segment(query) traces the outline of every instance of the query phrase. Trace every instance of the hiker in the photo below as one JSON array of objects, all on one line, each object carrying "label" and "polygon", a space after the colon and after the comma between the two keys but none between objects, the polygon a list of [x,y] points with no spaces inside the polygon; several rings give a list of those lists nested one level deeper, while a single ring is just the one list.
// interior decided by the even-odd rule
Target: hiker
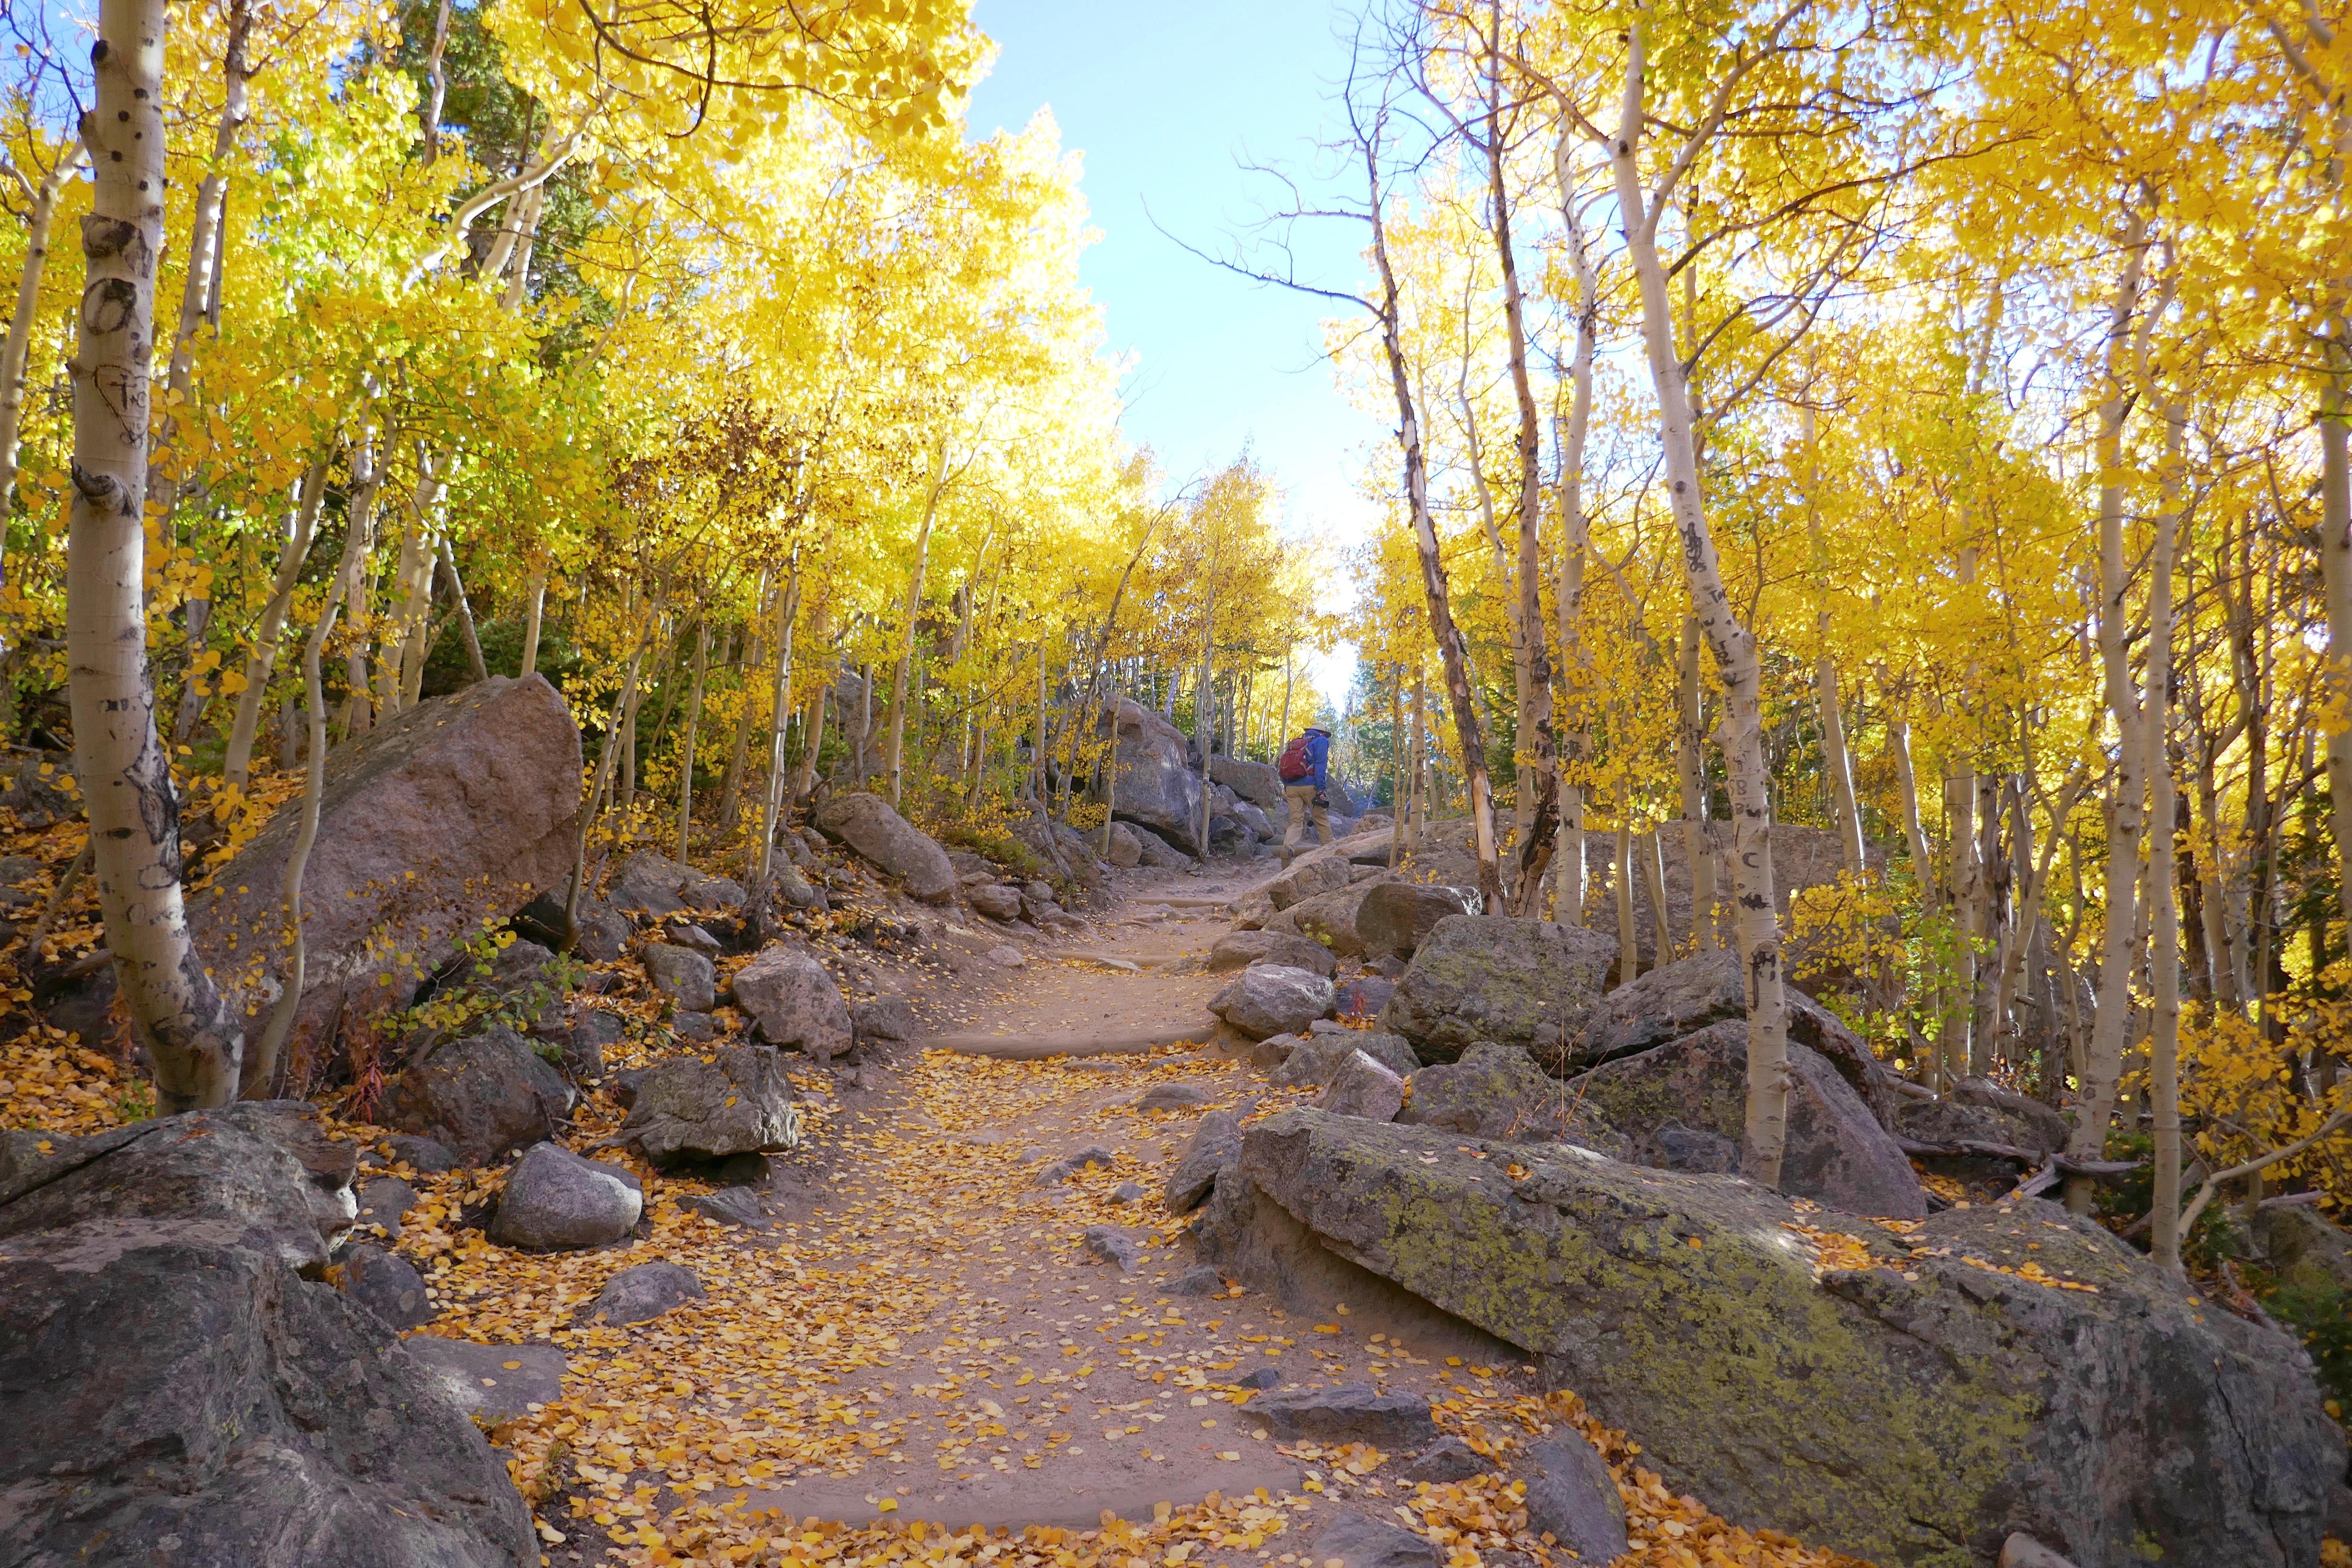
[{"label": "hiker", "polygon": [[1276,764],[1286,795],[1286,821],[1282,857],[1286,865],[1300,846],[1309,811],[1321,845],[1334,842],[1328,816],[1328,765],[1330,732],[1321,724],[1308,724],[1302,734],[1288,742]]}]

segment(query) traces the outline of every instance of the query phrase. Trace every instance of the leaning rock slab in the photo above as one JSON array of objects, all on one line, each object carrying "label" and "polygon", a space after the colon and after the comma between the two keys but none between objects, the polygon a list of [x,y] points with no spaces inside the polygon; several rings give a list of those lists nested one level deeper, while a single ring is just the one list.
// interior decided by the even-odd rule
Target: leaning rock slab
[{"label": "leaning rock slab", "polygon": [[1583,1436],[1570,1427],[1528,1447],[1515,1465],[1526,1485],[1525,1504],[1531,1531],[1549,1535],[1585,1563],[1609,1563],[1630,1550],[1625,1510],[1614,1479],[1601,1457]]},{"label": "leaning rock slab", "polygon": [[1263,929],[1271,931],[1291,931],[1316,942],[1340,957],[1359,957],[1368,950],[1358,923],[1362,906],[1372,891],[1391,878],[1391,873],[1380,870],[1362,874],[1362,880],[1295,902],[1268,920]]},{"label": "leaning rock slab", "polygon": [[[582,753],[577,728],[556,689],[536,674],[519,679],[494,677],[452,697],[424,701],[331,752],[319,833],[305,872],[303,924],[309,958],[289,1059],[318,1042],[341,1013],[347,1021],[406,1002],[422,975],[442,965],[485,913],[509,914],[568,878],[574,851]],[[234,1006],[255,1022],[279,992],[283,873],[301,816],[298,801],[282,809],[193,903],[188,921],[203,955]]]},{"label": "leaning rock slab", "polygon": [[1452,1060],[1477,1040],[1521,1046],[1544,1066],[1559,1059],[1566,1043],[1580,1038],[1617,952],[1614,941],[1585,929],[1508,917],[1458,915],[1440,920],[1422,942],[1381,1017],[1383,1027],[1407,1037],[1426,1059]]},{"label": "leaning rock slab", "polygon": [[1254,930],[1230,931],[1213,946],[1204,963],[1208,973],[1230,973],[1258,963],[1270,963],[1307,969],[1328,978],[1335,972],[1336,961],[1330,951],[1308,938],[1292,932]]},{"label": "leaning rock slab", "polygon": [[[1114,816],[1144,827],[1173,843],[1180,852],[1200,853],[1197,835],[1202,796],[1199,770],[1189,762],[1187,737],[1160,714],[1124,699],[1097,718],[1097,733],[1107,743],[1117,731],[1111,800]],[[1137,846],[1143,865],[1157,864],[1149,837],[1139,837]]]},{"label": "leaning rock slab", "polygon": [[1341,1063],[1317,1104],[1323,1110],[1384,1122],[1394,1120],[1405,1102],[1405,1079],[1360,1050],[1354,1050]]},{"label": "leaning rock slab", "polygon": [[[1777,1529],[1873,1562],[1946,1568],[1990,1563],[2013,1530],[2054,1543],[2078,1563],[2218,1563],[2274,1568],[2315,1561],[2326,1508],[2341,1489],[2343,1435],[2326,1415],[2308,1363],[2286,1336],[2216,1310],[2091,1223],[2035,1199],[1943,1213],[1900,1240],[1876,1226],[1809,1213],[1742,1180],[1644,1171],[1557,1146],[1465,1143],[1462,1134],[1292,1110],[1249,1129],[1243,1161],[1253,1191],[1360,1266],[1540,1358],[1546,1378],[1580,1393],[1599,1418],[1641,1441],[1646,1463],[1743,1526]],[[1843,1229],[1868,1268],[1817,1265],[1801,1226]]]},{"label": "leaning rock slab", "polygon": [[391,1124],[445,1144],[467,1165],[487,1165],[506,1153],[550,1138],[572,1104],[574,1094],[560,1074],[512,1030],[499,1025],[470,1037],[444,1044],[423,1061],[405,1069],[394,1083]]},{"label": "leaning rock slab", "polygon": [[210,1112],[145,1122],[88,1141],[56,1137],[0,1144],[0,1495],[6,1496],[6,1557],[25,1564],[142,1561],[297,1568],[329,1563],[360,1568],[531,1568],[539,1560],[526,1508],[485,1439],[382,1319],[319,1279],[327,1261],[300,1163],[270,1142]]},{"label": "leaning rock slab", "polygon": [[689,1057],[667,1060],[650,1069],[640,1082],[623,1129],[624,1137],[657,1165],[688,1160],[711,1161],[739,1154],[777,1152],[798,1145],[798,1126],[790,1083],[774,1049],[750,1046],[723,1048],[709,1060]]},{"label": "leaning rock slab", "polygon": [[912,896],[928,902],[945,902],[955,897],[958,878],[943,847],[908,822],[886,800],[869,792],[859,791],[830,797],[814,814],[814,826],[826,836],[845,843],[863,858],[902,882]]},{"label": "leaning rock slab", "polygon": [[[1780,1190],[1855,1214],[1898,1219],[1920,1219],[1927,1212],[1925,1196],[1907,1158],[1864,1103],[1822,1057],[1792,1040],[1788,1047],[1792,1080]],[[1671,1121],[1738,1142],[1744,1137],[1748,1070],[1748,1026],[1727,1021],[1649,1051],[1616,1059],[1569,1081],[1569,1095],[1595,1108],[1615,1127],[1639,1141]]]},{"label": "leaning rock slab", "polygon": [[1263,963],[1245,970],[1210,1002],[1209,1010],[1254,1042],[1275,1035],[1298,1033],[1314,1020],[1330,1014],[1335,989],[1328,979],[1309,970]]},{"label": "leaning rock slab", "polygon": [[1629,1151],[1628,1141],[1567,1086],[1543,1074],[1525,1049],[1482,1042],[1472,1046],[1454,1062],[1432,1065],[1410,1075],[1410,1102],[1398,1121],[1508,1142],[1564,1142],[1622,1160]]},{"label": "leaning rock slab", "polygon": [[1180,1154],[1164,1189],[1163,1204],[1170,1214],[1186,1214],[1205,1200],[1223,1169],[1238,1162],[1243,1140],[1239,1121],[1230,1111],[1217,1110],[1207,1112]]},{"label": "leaning rock slab", "polygon": [[850,1051],[856,1037],[851,1012],[835,980],[824,965],[809,955],[780,943],[768,946],[734,977],[735,997],[758,1024],[761,1037],[776,1047],[797,1048],[824,1061]]}]

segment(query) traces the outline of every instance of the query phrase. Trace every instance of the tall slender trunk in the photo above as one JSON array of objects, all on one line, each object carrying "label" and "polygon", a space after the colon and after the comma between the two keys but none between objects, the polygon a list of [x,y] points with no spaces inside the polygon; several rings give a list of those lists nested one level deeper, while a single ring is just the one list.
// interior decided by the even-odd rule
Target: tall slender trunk
[{"label": "tall slender trunk", "polygon": [[544,600],[549,571],[542,564],[532,571],[527,585],[524,635],[517,672],[518,679],[536,672],[541,636]]},{"label": "tall slender trunk", "polygon": [[1629,984],[1638,974],[1638,929],[1632,883],[1632,847],[1633,837],[1622,805],[1618,809],[1618,825],[1615,830],[1612,877],[1619,947],[1618,984]]},{"label": "tall slender trunk", "polygon": [[707,616],[698,616],[698,637],[691,690],[680,749],[680,791],[677,823],[677,860],[684,864],[690,860],[690,835],[694,786],[695,750],[703,701],[709,648],[709,624]]},{"label": "tall slender trunk", "polygon": [[[66,184],[78,170],[85,153],[79,142],[68,140],[59,147],[54,165],[30,194],[24,262],[20,273],[14,311],[5,341],[0,341],[0,521],[12,516],[19,452],[23,405],[32,339],[38,319],[39,294],[58,201]],[[0,555],[0,584],[5,584],[5,555]],[[0,549],[5,549],[5,529],[0,529]]]},{"label": "tall slender trunk", "polygon": [[[1419,835],[1428,812],[1425,671],[1417,656],[1411,710],[1412,740],[1412,807],[1404,822],[1404,849],[1409,855],[1419,842]],[[1578,924],[1581,922],[1581,907],[1580,903]]]},{"label": "tall slender trunk", "polygon": [[2352,399],[2346,391],[2352,379],[2352,350],[2344,341],[2345,322],[2340,318],[2328,341],[2328,369],[2321,389],[2318,426],[2322,456],[2320,542],[2331,679],[2338,700],[2326,710],[2332,715],[2326,732],[2326,759],[2336,833],[2339,910],[2352,931]]},{"label": "tall slender trunk", "polygon": [[2175,890],[2176,790],[2168,746],[2168,716],[2173,671],[2173,562],[2183,521],[2181,472],[2185,445],[2186,405],[2163,396],[2148,366],[2146,349],[2153,325],[2168,312],[2175,284],[2168,274],[2151,304],[2137,339],[2137,374],[2146,399],[2163,417],[2165,436],[2159,486],[2161,500],[2149,562],[2148,625],[2143,724],[2151,829],[2146,877],[2149,918],[2148,967],[2152,1004],[2149,1040],[2153,1171],[2150,1252],[2156,1264],[2180,1273],[2182,1146],[2179,1097],[2180,948],[2179,907]]},{"label": "tall slender trunk", "polygon": [[773,636],[776,650],[772,680],[767,784],[753,897],[750,904],[755,921],[764,921],[772,879],[776,833],[784,807],[784,740],[789,711],[794,623],[797,618],[801,589],[801,565],[796,547],[789,563],[787,582],[780,597]]},{"label": "tall slender trunk", "polygon": [[1952,995],[1943,1010],[1940,1071],[1947,1085],[1968,1076],[1970,1069],[1969,1034],[1974,1013],[1978,963],[1977,945],[1981,932],[1983,885],[1975,816],[1975,774],[1963,773],[1948,775],[1944,782],[1951,900],[1956,935]]},{"label": "tall slender trunk", "polygon": [[[436,163],[446,89],[446,77],[444,65],[452,6],[451,0],[439,0],[426,61],[426,88],[418,106],[422,147],[421,161],[428,165]],[[529,673],[530,667],[526,664],[523,673]]]},{"label": "tall slender trunk", "polygon": [[1675,944],[1667,912],[1662,830],[1654,829],[1643,837],[1638,848],[1641,856],[1644,891],[1652,909],[1654,966],[1662,966],[1674,961]]},{"label": "tall slender trunk", "polygon": [[1563,922],[1582,927],[1588,889],[1584,791],[1580,774],[1590,749],[1583,704],[1590,697],[1593,673],[1582,635],[1584,586],[1591,546],[1589,521],[1583,503],[1582,482],[1593,398],[1593,367],[1598,346],[1599,278],[1583,232],[1570,157],[1573,121],[1565,120],[1554,151],[1554,171],[1574,279],[1574,341],[1567,383],[1568,413],[1559,438],[1562,531],[1555,606],[1566,693],[1575,704],[1574,716],[1559,735],[1559,812],[1554,909]]},{"label": "tall slender trunk", "polygon": [[[308,470],[301,480],[288,540],[283,547],[272,593],[256,631],[224,758],[224,781],[241,789],[248,780],[253,745],[287,614],[313,537],[329,473],[329,464],[321,459]],[[331,593],[340,593],[341,574]]]},{"label": "tall slender trunk", "polygon": [[156,728],[154,691],[146,650],[143,584],[150,371],[155,266],[164,240],[165,130],[161,112],[166,9],[161,0],[101,0],[93,60],[94,104],[79,128],[93,154],[92,209],[81,226],[87,280],[77,316],[68,584],[68,645],[77,772],[85,797],[102,919],[129,1021],[154,1066],[160,1107],[167,1112],[225,1103],[236,1095],[244,1042],[237,1017],[224,1003],[194,945],[185,919],[178,793]]},{"label": "tall slender trunk", "polygon": [[1384,350],[1400,413],[1399,442],[1403,457],[1407,492],[1432,635],[1440,654],[1469,795],[1482,896],[1488,910],[1501,908],[1501,890],[1493,802],[1483,735],[1469,679],[1466,654],[1452,613],[1450,590],[1428,499],[1427,477],[1409,368],[1403,347],[1400,290],[1388,251],[1377,145],[1368,140],[1363,148],[1370,191],[1369,209],[1374,256],[1382,286],[1381,318]]},{"label": "tall slender trunk", "polygon": [[936,439],[933,473],[914,542],[914,555],[904,608],[904,625],[900,648],[894,663],[890,700],[886,719],[887,734],[884,762],[888,800],[895,808],[901,801],[902,749],[909,677],[913,662],[929,542],[946,479],[947,438],[943,432]]},{"label": "tall slender trunk", "polygon": [[1711,952],[1722,944],[1717,923],[1717,848],[1705,776],[1705,732],[1703,694],[1700,679],[1701,634],[1696,616],[1685,615],[1678,667],[1678,718],[1675,755],[1685,856],[1692,887],[1692,935],[1697,951]]},{"label": "tall slender trunk", "polygon": [[[2147,220],[2136,206],[2127,215],[2122,270],[2111,307],[2104,394],[2096,434],[2100,584],[2096,635],[2104,668],[2105,699],[2120,737],[2113,786],[2099,987],[2083,1089],[2069,1152],[2079,1158],[2100,1158],[2114,1106],[2131,1014],[2129,982],[2135,965],[2134,937],[2146,784],[2141,704],[2128,666],[2127,563],[2125,552],[2122,435],[2130,405],[2124,365],[2146,261]],[[2089,1179],[2069,1180],[2065,1201],[2076,1213],[2088,1213],[2092,1199]]]},{"label": "tall slender trunk", "polygon": [[[472,611],[448,535],[445,531],[440,540],[440,557],[442,568],[446,574],[472,681],[478,684],[489,679]],[[420,658],[415,676],[421,685],[424,659]]]},{"label": "tall slender trunk", "polygon": [[[1527,758],[1520,794],[1515,914],[1538,916],[1546,871],[1555,852],[1560,812],[1559,750],[1554,729],[1550,658],[1543,631],[1540,584],[1542,503],[1539,416],[1530,376],[1524,309],[1512,238],[1509,199],[1504,167],[1500,0],[1495,0],[1488,49],[1490,89],[1487,122],[1488,194],[1505,307],[1508,365],[1517,408],[1517,619],[1525,644],[1517,662],[1520,685],[1515,750]],[[1529,783],[1536,793],[1532,811],[1525,802]]]},{"label": "tall slender trunk", "polygon": [[575,856],[565,908],[565,946],[568,950],[578,936],[578,913],[588,879],[588,849],[593,830],[613,773],[624,715],[634,709],[641,663],[664,607],[658,595],[646,613],[634,641],[621,687],[607,717],[593,784],[580,807],[580,828],[575,843]]},{"label": "tall slender trunk", "polygon": [[1780,1184],[1791,1083],[1787,1033],[1788,1017],[1769,836],[1769,779],[1763,741],[1760,659],[1755,637],[1738,619],[1726,587],[1701,494],[1696,439],[1683,367],[1676,355],[1666,275],[1655,243],[1659,212],[1646,206],[1637,153],[1644,110],[1646,62],[1643,18],[1637,13],[1630,22],[1621,128],[1609,148],[1627,252],[1638,286],[1644,342],[1661,420],[1662,443],[1688,593],[1717,663],[1725,695],[1724,745],[1732,796],[1736,923],[1748,1005],[1748,1098],[1743,1170],[1766,1188]]},{"label": "tall slender trunk", "polygon": [[355,557],[347,555],[345,604],[352,635],[345,657],[347,696],[341,728],[344,738],[367,731],[373,713],[368,679],[368,563],[374,548],[374,512],[381,477],[375,462],[373,437],[363,429],[352,450],[346,518],[347,535],[358,534],[362,542]]},{"label": "tall slender trunk", "polygon": [[[1824,601],[1816,615],[1817,652],[1814,669],[1815,696],[1822,727],[1824,768],[1829,775],[1843,868],[1857,881],[1866,874],[1865,847],[1840,695],[1838,669],[1831,649],[1832,616],[1826,602],[1830,591],[1825,581],[1819,588]],[[1805,510],[1818,572],[1825,572],[1830,559],[1820,527],[1818,510],[1819,474],[1814,409],[1809,405],[1801,411],[1806,469]]]}]

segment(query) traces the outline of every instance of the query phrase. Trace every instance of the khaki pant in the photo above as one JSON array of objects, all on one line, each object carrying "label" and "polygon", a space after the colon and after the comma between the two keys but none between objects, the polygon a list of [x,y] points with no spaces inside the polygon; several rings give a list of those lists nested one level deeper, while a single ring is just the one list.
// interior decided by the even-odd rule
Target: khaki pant
[{"label": "khaki pant", "polygon": [[1285,785],[1286,825],[1283,843],[1286,850],[1297,848],[1302,840],[1309,813],[1321,844],[1328,845],[1334,842],[1328,807],[1316,802],[1317,790],[1311,783]]}]

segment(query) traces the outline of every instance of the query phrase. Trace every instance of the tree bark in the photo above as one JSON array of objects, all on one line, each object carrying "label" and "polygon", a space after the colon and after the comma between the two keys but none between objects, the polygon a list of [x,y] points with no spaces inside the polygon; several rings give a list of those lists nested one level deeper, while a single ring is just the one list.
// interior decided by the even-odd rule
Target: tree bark
[{"label": "tree bark", "polygon": [[[330,466],[323,460],[314,464],[302,479],[289,536],[282,551],[271,597],[265,606],[247,663],[245,689],[239,693],[224,761],[224,782],[240,789],[248,782],[252,749],[286,616],[312,540],[326,486]],[[331,594],[339,593],[342,585],[340,574]]]},{"label": "tree bark", "polygon": [[532,571],[528,583],[523,641],[517,671],[518,679],[535,673],[541,644],[544,600],[549,574],[543,565]]},{"label": "tree bark", "polygon": [[[2111,305],[2104,395],[2097,428],[2100,597],[2096,633],[2103,664],[2105,701],[2119,734],[2108,845],[2100,983],[2083,1089],[2069,1152],[2083,1160],[2102,1158],[2130,1019],[2129,980],[2135,963],[2134,937],[2145,785],[2142,709],[2128,667],[2127,565],[2125,552],[2122,435],[2129,406],[2125,358],[2138,303],[2147,249],[2147,218],[2135,207],[2128,215],[2124,240],[2124,265]],[[2078,1214],[2088,1214],[2093,1193],[2088,1178],[2074,1177],[2066,1184],[2067,1205]]]},{"label": "tree bark", "polygon": [[1732,795],[1736,922],[1748,1004],[1748,1079],[1743,1170],[1762,1186],[1779,1187],[1786,1140],[1790,1079],[1785,994],[1769,837],[1769,779],[1763,742],[1759,655],[1755,637],[1737,619],[1723,577],[1702,497],[1693,423],[1683,367],[1676,355],[1666,273],[1657,252],[1656,224],[1668,192],[1662,188],[1654,205],[1645,199],[1637,155],[1644,112],[1646,58],[1643,18],[1637,13],[1630,22],[1621,128],[1609,148],[1628,257],[1637,282],[1645,349],[1661,417],[1662,442],[1689,597],[1716,660],[1725,694],[1724,746]]},{"label": "tree bark", "polygon": [[[755,921],[764,922],[770,891],[776,830],[783,809],[784,780],[784,742],[790,705],[791,668],[793,651],[793,627],[798,613],[801,587],[801,566],[796,547],[789,565],[787,582],[780,597],[773,639],[777,649],[772,680],[768,773],[755,885],[750,906]],[[894,760],[892,774],[895,784],[898,771]]]},{"label": "tree bark", "polygon": [[1582,635],[1584,585],[1591,546],[1589,520],[1583,505],[1582,480],[1593,399],[1593,368],[1597,351],[1599,281],[1579,212],[1570,157],[1572,121],[1564,121],[1554,149],[1554,171],[1574,279],[1574,341],[1567,383],[1569,411],[1559,437],[1561,542],[1556,592],[1556,615],[1566,691],[1579,702],[1575,717],[1559,734],[1559,820],[1556,862],[1554,910],[1562,922],[1582,927],[1588,889],[1584,790],[1580,776],[1590,748],[1580,703],[1589,699],[1593,675]]},{"label": "tree bark", "polygon": [[1488,909],[1501,909],[1501,889],[1493,803],[1483,736],[1469,680],[1466,654],[1452,613],[1450,589],[1430,508],[1425,465],[1408,364],[1402,342],[1400,291],[1388,251],[1377,145],[1368,138],[1363,146],[1370,192],[1369,215],[1383,298],[1380,310],[1384,351],[1400,414],[1399,440],[1404,461],[1405,481],[1432,636],[1441,658],[1469,796],[1482,895]]},{"label": "tree bark", "polygon": [[933,474],[914,543],[914,556],[905,605],[902,643],[894,666],[891,697],[886,719],[887,738],[884,763],[889,803],[896,808],[901,802],[902,750],[908,684],[914,655],[929,542],[946,479],[947,438],[943,432],[936,440]]},{"label": "tree bark", "polygon": [[[440,557],[443,569],[446,573],[473,683],[486,681],[489,677],[464,583],[460,575],[450,539],[445,531],[440,540]],[[417,678],[421,683],[423,659],[419,660]]]},{"label": "tree bark", "polygon": [[1722,944],[1717,915],[1717,848],[1705,776],[1705,733],[1703,695],[1700,680],[1700,631],[1696,616],[1685,615],[1678,668],[1678,721],[1675,760],[1682,814],[1685,848],[1692,886],[1692,935],[1697,951],[1711,952]]},{"label": "tree bark", "polygon": [[1638,929],[1632,886],[1632,853],[1633,835],[1621,806],[1615,833],[1612,877],[1620,952],[1618,984],[1629,984],[1638,973]]},{"label": "tree bark", "polygon": [[[58,196],[85,155],[79,142],[68,141],[60,146],[55,163],[30,195],[26,258],[20,273],[15,308],[5,342],[0,342],[0,521],[12,516],[19,455],[22,416],[32,338],[38,318],[39,294]],[[5,584],[5,554],[0,554],[0,584]],[[5,551],[5,529],[0,529],[0,551]]]},{"label": "tree bark", "polygon": [[677,823],[677,860],[683,864],[690,861],[690,835],[694,785],[695,750],[704,694],[709,646],[709,627],[708,616],[698,616],[698,637],[691,691],[688,705],[684,735],[680,746],[680,791]]},{"label": "tree bark", "polygon": [[143,607],[144,527],[155,268],[164,237],[165,130],[161,112],[166,9],[161,0],[101,0],[94,59],[94,109],[84,116],[80,134],[94,154],[92,207],[81,228],[87,278],[78,315],[68,580],[68,638],[77,771],[87,806],[102,919],[130,1024],[154,1067],[160,1107],[166,1113],[226,1103],[236,1091],[244,1041],[238,1023],[209,977],[186,925],[176,786],[157,729]]}]

